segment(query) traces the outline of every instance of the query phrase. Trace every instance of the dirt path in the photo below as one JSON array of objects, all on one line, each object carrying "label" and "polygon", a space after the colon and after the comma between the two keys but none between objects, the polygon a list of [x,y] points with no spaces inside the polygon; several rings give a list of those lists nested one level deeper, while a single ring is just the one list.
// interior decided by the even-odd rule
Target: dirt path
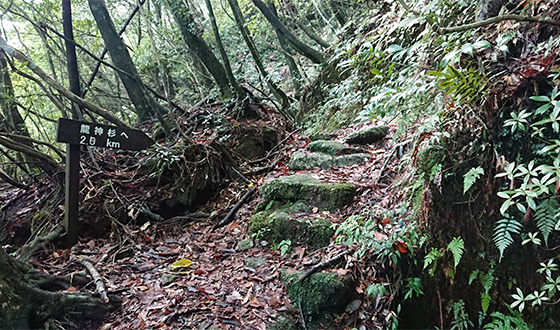
[{"label": "dirt path", "polygon": [[[248,233],[248,223],[259,198],[254,198],[237,212],[233,222],[213,231],[213,225],[220,220],[214,217],[209,221],[197,222],[181,217],[159,222],[147,223],[140,227],[124,226],[113,233],[109,239],[82,241],[70,250],[57,250],[39,262],[38,267],[50,272],[65,274],[83,269],[79,264],[71,262],[71,256],[88,256],[105,281],[108,293],[118,294],[122,299],[122,308],[111,315],[101,328],[106,329],[182,328],[187,329],[265,329],[283,317],[300,322],[302,315],[288,297],[281,276],[281,270],[287,273],[303,271],[320,262],[328,259],[348,248],[331,241],[329,246],[319,249],[296,247],[283,256],[265,244],[242,250],[238,242],[252,237]],[[321,216],[327,217],[334,223],[341,223],[344,218],[376,203],[388,207],[395,199],[388,190],[388,184],[394,176],[393,168],[387,167],[387,176],[377,185],[378,176],[392,143],[388,138],[382,144],[366,146],[365,151],[372,156],[366,163],[347,167],[308,170],[325,182],[349,182],[358,186],[358,194],[353,205],[335,212],[321,212]],[[227,210],[245,192],[242,184],[234,184],[215,201],[200,209],[208,213]],[[376,322],[372,315],[358,321],[356,310],[341,316],[334,324],[327,324],[325,328],[338,329],[351,328],[359,324],[372,328]],[[331,270],[346,274],[356,273],[356,293],[363,293],[367,285],[357,273],[355,260],[349,258]],[[279,162],[278,167],[265,178],[254,178],[259,181],[296,173],[286,168],[285,162]],[[289,153],[302,148],[310,141],[298,135]],[[316,210],[300,216],[310,220],[318,215]],[[70,288],[69,291],[82,290],[95,291],[93,283],[85,288]],[[362,294],[359,298],[363,308],[369,304]],[[343,137],[357,127],[339,133]]]}]

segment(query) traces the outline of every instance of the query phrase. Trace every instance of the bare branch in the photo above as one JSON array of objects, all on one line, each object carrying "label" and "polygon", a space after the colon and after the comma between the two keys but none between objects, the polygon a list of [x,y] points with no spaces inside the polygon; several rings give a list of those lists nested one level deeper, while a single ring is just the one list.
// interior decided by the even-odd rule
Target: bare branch
[{"label": "bare branch", "polygon": [[549,25],[560,26],[560,20],[555,20],[547,18],[539,17],[516,15],[505,15],[493,17],[488,19],[464,25],[454,27],[440,28],[439,31],[445,33],[460,32],[485,26],[498,23],[502,21],[512,20],[513,21],[523,21],[541,23],[547,24]]}]

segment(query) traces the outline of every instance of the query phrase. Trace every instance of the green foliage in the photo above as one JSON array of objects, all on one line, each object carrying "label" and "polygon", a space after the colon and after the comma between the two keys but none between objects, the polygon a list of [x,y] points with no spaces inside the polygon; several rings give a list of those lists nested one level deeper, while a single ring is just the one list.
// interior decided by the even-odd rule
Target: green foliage
[{"label": "green foliage", "polygon": [[472,168],[464,175],[463,192],[464,195],[480,177],[480,176],[484,174],[484,169],[479,166],[480,167]]},{"label": "green foliage", "polygon": [[506,217],[498,221],[494,230],[493,239],[495,244],[499,251],[500,255],[499,260],[501,261],[505,249],[513,243],[513,239],[512,234],[519,234],[522,228],[522,224],[517,221],[508,215],[506,213]]},{"label": "green foliage", "polygon": [[548,238],[551,232],[556,229],[558,225],[559,205],[555,199],[550,198],[542,201],[537,207],[535,213],[535,219],[538,230],[539,229],[543,236],[546,246],[548,246]]},{"label": "green foliage", "polygon": [[432,247],[431,251],[424,257],[424,264],[423,269],[425,269],[431,265],[430,270],[429,268],[428,272],[430,276],[434,276],[436,267],[437,265],[437,260],[442,257],[444,253]]},{"label": "green foliage", "polygon": [[519,313],[513,312],[513,316],[511,315],[506,315],[499,312],[495,312],[489,315],[493,320],[485,325],[484,324],[484,329],[499,330],[507,329],[528,330],[530,329]]},{"label": "green foliage", "polygon": [[422,290],[422,282],[420,278],[416,277],[408,278],[408,282],[406,286],[406,290],[404,298],[405,300],[411,298],[415,296],[419,296],[424,294]]},{"label": "green foliage", "polygon": [[277,248],[280,252],[280,255],[283,256],[287,254],[291,249],[291,244],[292,244],[291,240],[287,239],[289,240],[283,240],[279,243],[278,244]]},{"label": "green foliage", "polygon": [[449,95],[460,102],[468,104],[474,103],[475,101],[483,99],[486,89],[488,85],[487,80],[478,70],[471,67],[465,70],[457,69],[450,65],[447,65],[445,69],[441,71],[430,71],[429,73],[439,79],[438,88],[443,89]]},{"label": "green foliage", "polygon": [[453,254],[454,264],[454,269],[458,265],[460,261],[465,250],[464,243],[463,239],[459,237],[456,237],[448,244],[447,249],[449,251]]},{"label": "green foliage", "polygon": [[453,313],[453,319],[451,323],[451,330],[466,330],[473,326],[473,323],[469,320],[469,316],[465,310],[465,304],[463,300],[458,301],[453,303],[452,309]]}]

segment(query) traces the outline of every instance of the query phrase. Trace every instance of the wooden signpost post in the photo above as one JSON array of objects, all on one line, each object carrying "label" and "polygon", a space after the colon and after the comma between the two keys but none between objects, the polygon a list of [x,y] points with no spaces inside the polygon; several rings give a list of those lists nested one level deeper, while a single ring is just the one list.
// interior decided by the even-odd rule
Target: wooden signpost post
[{"label": "wooden signpost post", "polygon": [[62,142],[67,144],[65,183],[65,215],[64,224],[66,231],[67,244],[71,246],[77,242],[78,238],[78,214],[79,192],[79,169],[80,145],[140,151],[147,148],[155,142],[141,131],[127,128],[105,125],[82,121],[60,118],[58,121],[56,142]]}]

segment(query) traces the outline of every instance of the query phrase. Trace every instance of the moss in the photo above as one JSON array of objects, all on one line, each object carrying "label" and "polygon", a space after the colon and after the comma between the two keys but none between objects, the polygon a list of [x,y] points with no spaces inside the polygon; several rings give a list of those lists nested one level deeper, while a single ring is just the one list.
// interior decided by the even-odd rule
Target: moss
[{"label": "moss", "polygon": [[334,233],[330,222],[326,219],[318,219],[310,223],[296,217],[290,216],[287,212],[291,206],[287,206],[286,208],[272,212],[268,211],[259,212],[250,219],[250,233],[255,234],[259,239],[263,239],[272,244],[277,244],[284,240],[291,240],[293,245],[304,245],[316,247],[324,247],[330,243],[330,238]]},{"label": "moss", "polygon": [[328,155],[320,153],[314,153],[308,154],[301,152],[294,152],[290,157],[289,164],[288,162],[288,167],[293,170],[301,170],[312,169],[316,167],[325,168],[327,162],[333,158]]},{"label": "moss", "polygon": [[342,309],[353,299],[352,294],[346,279],[341,278],[337,273],[317,273],[312,275],[303,281],[299,281],[299,277],[303,274],[301,273],[288,274],[282,273],[282,279],[287,286],[289,297],[296,307],[300,307],[303,313],[307,315],[315,314],[324,309]]},{"label": "moss", "polygon": [[300,329],[296,322],[289,318],[285,317],[281,317],[274,323],[270,324],[267,326],[267,330],[296,330]]},{"label": "moss", "polygon": [[329,140],[333,139],[337,137],[336,133],[330,133],[316,132],[318,133],[311,134],[308,138],[312,141],[325,140]]},{"label": "moss", "polygon": [[333,156],[344,154],[352,153],[355,149],[347,147],[342,143],[337,141],[318,140],[313,142],[308,145],[308,150],[314,152],[318,152],[326,154]]},{"label": "moss", "polygon": [[336,157],[337,158],[332,159],[331,164],[332,167],[337,167],[350,166],[363,163],[368,159],[370,158],[370,154],[360,153],[358,154],[354,154]]},{"label": "moss", "polygon": [[333,184],[321,183],[313,175],[294,175],[273,180],[266,183],[261,187],[261,192],[265,199],[269,201],[271,200],[288,201],[294,202],[300,200],[324,210],[334,211],[352,203],[354,197],[357,189],[354,185],[346,183],[337,183]]},{"label": "moss", "polygon": [[387,126],[377,126],[361,130],[352,134],[345,139],[345,142],[352,144],[368,144],[377,142],[383,139],[387,135],[389,127]]}]

